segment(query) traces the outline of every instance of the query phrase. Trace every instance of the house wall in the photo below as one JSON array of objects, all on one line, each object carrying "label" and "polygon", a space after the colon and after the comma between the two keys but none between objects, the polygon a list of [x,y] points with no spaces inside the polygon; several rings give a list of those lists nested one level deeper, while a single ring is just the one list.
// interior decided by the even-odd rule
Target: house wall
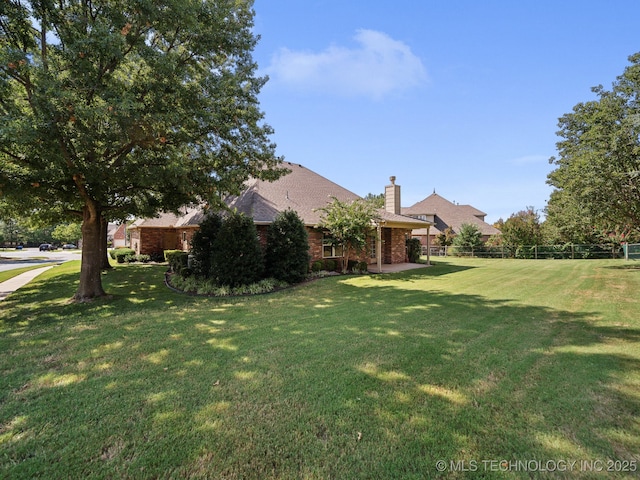
[{"label": "house wall", "polygon": [[407,256],[406,243],[406,239],[410,237],[411,231],[410,229],[397,229],[385,228],[382,230],[383,248],[383,263],[390,264],[404,263],[408,261]]},{"label": "house wall", "polygon": [[180,250],[187,251],[191,250],[191,242],[195,233],[197,230],[197,228],[183,228],[177,230],[178,236],[178,243],[176,248]]},{"label": "house wall", "polygon": [[[130,230],[130,239],[131,247],[138,254],[152,254],[171,249],[180,249],[186,251],[190,250],[190,245],[197,228],[176,229],[172,228],[136,228]],[[387,264],[396,263],[404,263],[406,259],[406,250],[405,237],[412,231],[407,229],[398,229],[384,228],[382,232],[383,248],[383,263]],[[310,261],[312,263],[318,260],[323,260],[323,231],[306,226],[308,236]],[[369,247],[364,252],[350,258],[357,261],[364,261],[370,264],[376,263],[376,259],[370,255]],[[268,226],[258,224],[257,228],[261,246],[266,248]]]},{"label": "house wall", "polygon": [[124,223],[119,225],[113,235],[112,244],[114,248],[122,247],[126,247],[126,224]]},{"label": "house wall", "polygon": [[312,264],[315,261],[323,259],[322,250],[323,234],[321,230],[306,227],[308,238],[310,248],[309,249],[309,253]]},{"label": "house wall", "polygon": [[149,255],[161,252],[165,250],[179,249],[181,244],[181,233],[175,229],[159,228],[139,228],[131,231],[131,248],[138,254],[145,254]]}]

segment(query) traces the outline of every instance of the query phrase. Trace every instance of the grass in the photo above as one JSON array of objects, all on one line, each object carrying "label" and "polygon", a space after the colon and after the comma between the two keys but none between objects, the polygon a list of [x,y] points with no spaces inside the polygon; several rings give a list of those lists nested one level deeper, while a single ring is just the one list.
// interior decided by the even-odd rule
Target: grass
[{"label": "grass", "polygon": [[[311,478],[517,478],[544,477],[629,478],[640,460],[640,269],[637,264],[611,260],[563,261],[436,259],[436,266],[396,274],[326,278],[270,295],[224,299],[193,297],[173,293],[162,285],[163,267],[147,265],[120,265],[104,276],[104,285],[114,298],[81,305],[68,303],[77,285],[78,262],[67,263],[45,273],[3,302],[0,318],[0,478]],[[529,461],[545,462],[575,461],[574,467],[546,474]],[[445,460],[445,472],[439,472],[437,461]],[[522,462],[507,469],[499,462]]]},{"label": "grass", "polygon": [[4,271],[0,271],[0,283],[1,283],[14,277],[31,270],[42,268],[47,265],[39,264],[40,265],[35,265],[8,270]]}]

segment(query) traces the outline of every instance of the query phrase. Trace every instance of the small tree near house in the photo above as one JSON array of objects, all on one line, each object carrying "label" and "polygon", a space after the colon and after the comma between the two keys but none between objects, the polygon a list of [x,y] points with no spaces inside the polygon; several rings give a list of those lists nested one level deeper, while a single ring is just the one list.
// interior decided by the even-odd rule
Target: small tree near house
[{"label": "small tree near house", "polygon": [[360,199],[349,202],[343,202],[332,196],[332,202],[325,207],[318,209],[321,213],[321,218],[319,226],[327,230],[337,244],[342,245],[343,249],[342,266],[342,272],[347,273],[349,259],[352,254],[358,254],[366,248],[368,236],[372,233],[377,215],[375,205],[370,202]]},{"label": "small tree near house", "polygon": [[218,284],[233,287],[252,284],[260,280],[264,271],[264,263],[256,226],[251,218],[241,213],[234,213],[225,218],[215,239],[212,244],[211,268],[212,278],[215,278]]},{"label": "small tree near house", "polygon": [[218,235],[222,225],[222,218],[216,213],[209,213],[200,224],[199,228],[195,233],[191,241],[191,253],[193,256],[193,271],[195,275],[205,278],[209,278],[211,274],[213,244]]},{"label": "small tree near house", "polygon": [[286,210],[278,215],[274,221],[269,227],[267,234],[267,242],[265,254],[266,275],[288,283],[300,283],[305,277],[309,268],[309,250],[308,235],[303,222],[297,213],[292,210]]},{"label": "small tree near house", "polygon": [[460,229],[453,242],[453,246],[460,247],[465,250],[472,250],[483,246],[482,238],[482,234],[477,226],[473,224],[465,224],[467,223],[461,225]]}]

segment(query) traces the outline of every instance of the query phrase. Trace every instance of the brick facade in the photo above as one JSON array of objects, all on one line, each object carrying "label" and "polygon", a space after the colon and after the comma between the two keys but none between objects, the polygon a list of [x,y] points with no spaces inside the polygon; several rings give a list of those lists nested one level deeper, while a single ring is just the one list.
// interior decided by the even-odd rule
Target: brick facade
[{"label": "brick facade", "polygon": [[406,239],[410,237],[411,233],[411,229],[400,229],[382,228],[383,250],[383,263],[390,264],[404,263],[408,261],[406,245]]},{"label": "brick facade", "polygon": [[[138,254],[154,254],[169,250],[177,249],[188,251],[197,228],[185,228],[181,229],[169,228],[149,228],[132,229],[130,238],[131,248]],[[406,229],[383,228],[381,233],[382,237],[382,260],[384,264],[403,263],[407,261],[406,246],[405,242],[412,230]],[[318,260],[323,260],[323,231],[315,228],[306,227],[309,241],[309,254],[311,263]],[[357,261],[364,261],[370,264],[376,264],[376,258],[371,256],[370,248],[358,255],[350,258]],[[258,224],[257,228],[261,246],[266,248],[268,226]]]}]

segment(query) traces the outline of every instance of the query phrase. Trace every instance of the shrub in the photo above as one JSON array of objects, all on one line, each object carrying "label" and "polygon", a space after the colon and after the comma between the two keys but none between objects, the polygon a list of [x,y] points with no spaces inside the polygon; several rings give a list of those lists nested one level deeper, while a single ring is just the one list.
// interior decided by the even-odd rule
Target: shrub
[{"label": "shrub", "polygon": [[217,214],[208,214],[201,223],[200,227],[191,240],[191,253],[193,256],[192,268],[197,276],[208,278],[212,275],[211,268],[211,260],[213,248],[213,244],[223,223],[222,218]]},{"label": "shrub", "polygon": [[314,261],[311,266],[311,271],[315,273],[320,272],[323,268],[323,262],[318,260],[319,261]]},{"label": "shrub", "polygon": [[419,238],[410,238],[406,240],[407,254],[409,262],[413,263],[417,263],[420,258],[422,247]]},{"label": "shrub", "polygon": [[154,252],[149,255],[151,261],[158,263],[162,263],[166,261],[165,257],[163,252]]},{"label": "shrub", "polygon": [[126,257],[135,255],[135,251],[129,248],[120,248],[115,250],[114,257],[118,264],[119,263],[125,263],[126,259]]},{"label": "shrub", "polygon": [[267,231],[267,245],[265,253],[266,275],[288,283],[298,283],[304,279],[308,271],[309,257],[308,235],[303,222],[295,211],[288,210],[278,215]]},{"label": "shrub", "polygon": [[169,264],[170,270],[178,275],[184,267],[185,269],[188,265],[188,253],[180,250],[166,250],[164,253],[165,258]]},{"label": "shrub", "polygon": [[337,264],[335,260],[330,259],[326,259],[328,260],[325,260],[325,270],[330,271],[335,271],[336,269]]},{"label": "shrub", "polygon": [[359,262],[358,262],[355,267],[355,270],[357,273],[364,274],[368,272],[368,266],[367,262],[363,261]]},{"label": "shrub", "polygon": [[251,218],[240,213],[234,213],[224,220],[212,245],[211,266],[212,275],[220,285],[226,285],[233,287],[254,283],[260,279],[264,270],[264,266],[261,249],[255,224]]}]

